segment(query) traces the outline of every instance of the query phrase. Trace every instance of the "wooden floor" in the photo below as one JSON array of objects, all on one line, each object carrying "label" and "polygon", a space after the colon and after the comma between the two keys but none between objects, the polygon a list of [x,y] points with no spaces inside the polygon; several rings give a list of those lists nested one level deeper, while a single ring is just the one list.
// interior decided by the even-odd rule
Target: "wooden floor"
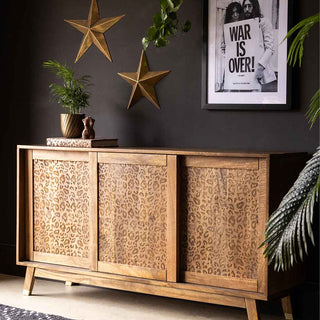
[{"label": "wooden floor", "polygon": [[[38,279],[36,279],[32,297],[27,297],[22,295],[24,278],[5,275],[0,274],[0,304],[3,304],[40,312],[58,315],[73,319],[92,320],[171,320],[246,320],[246,311],[242,309],[207,304],[152,296],[114,290],[78,285],[70,287],[66,286],[61,282]],[[268,305],[262,305],[261,320],[283,320],[284,318],[281,314],[281,309],[273,311],[272,315],[270,310],[272,306]],[[277,305],[272,307],[277,309]]]}]

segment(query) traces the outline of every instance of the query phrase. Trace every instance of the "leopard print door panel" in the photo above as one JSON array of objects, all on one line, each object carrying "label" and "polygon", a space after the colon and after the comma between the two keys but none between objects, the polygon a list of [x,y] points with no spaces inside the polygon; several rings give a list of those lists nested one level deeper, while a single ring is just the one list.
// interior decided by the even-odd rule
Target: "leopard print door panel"
[{"label": "leopard print door panel", "polygon": [[111,164],[99,163],[99,261],[160,270],[166,270],[167,224],[167,168],[165,167],[124,164]]},{"label": "leopard print door panel", "polygon": [[33,182],[34,186],[34,197],[33,201],[34,207],[34,251],[42,253],[60,255],[72,257],[88,258],[89,252],[89,195],[88,191],[89,181],[89,172],[88,163],[84,162],[65,161],[55,160],[34,160],[33,164],[34,178]]},{"label": "leopard print door panel", "polygon": [[204,274],[243,279],[257,279],[258,273],[258,245],[259,203],[259,176],[257,170],[222,169],[211,168],[183,167],[181,175],[181,190],[180,194],[181,212],[180,222],[181,226],[181,270],[199,274]]}]

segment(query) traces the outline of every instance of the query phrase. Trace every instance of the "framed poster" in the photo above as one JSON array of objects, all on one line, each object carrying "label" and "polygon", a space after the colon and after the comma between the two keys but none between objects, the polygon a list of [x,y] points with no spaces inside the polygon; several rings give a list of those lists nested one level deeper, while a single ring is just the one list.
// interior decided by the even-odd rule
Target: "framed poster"
[{"label": "framed poster", "polygon": [[263,110],[286,110],[291,108],[291,76],[287,64],[287,55],[288,47],[287,40],[283,41],[288,31],[289,5],[289,0],[204,0],[204,27],[203,31],[204,39],[202,70],[202,109]]}]

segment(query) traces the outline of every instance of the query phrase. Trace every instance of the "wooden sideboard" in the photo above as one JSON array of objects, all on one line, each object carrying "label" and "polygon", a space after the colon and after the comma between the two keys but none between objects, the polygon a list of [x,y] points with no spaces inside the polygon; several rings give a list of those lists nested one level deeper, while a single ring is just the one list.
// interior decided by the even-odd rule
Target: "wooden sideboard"
[{"label": "wooden sideboard", "polygon": [[304,280],[303,266],[299,265],[291,272],[278,274],[269,268],[262,249],[257,249],[264,237],[264,230],[269,213],[275,209],[294,181],[307,160],[307,153],[226,152],[191,150],[123,148],[107,148],[103,149],[32,146],[17,146],[17,264],[27,267],[24,290],[25,295],[31,295],[35,277],[39,277],[182,299],[246,308],[249,320],[258,320],[257,300],[266,300],[276,297],[282,299],[285,314],[289,319],[291,312],[289,293],[291,289]]}]

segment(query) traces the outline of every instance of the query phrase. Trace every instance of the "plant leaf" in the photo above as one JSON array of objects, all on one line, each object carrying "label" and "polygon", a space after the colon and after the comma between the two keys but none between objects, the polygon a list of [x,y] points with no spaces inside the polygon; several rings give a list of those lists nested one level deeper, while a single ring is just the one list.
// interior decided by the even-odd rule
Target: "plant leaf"
[{"label": "plant leaf", "polygon": [[162,37],[158,39],[157,42],[157,47],[162,47],[166,46],[168,41],[167,41],[165,37]]},{"label": "plant leaf", "polygon": [[183,0],[168,0],[169,7],[171,12],[175,12],[178,11],[183,2]]},{"label": "plant leaf", "polygon": [[161,47],[165,46],[169,43],[168,38],[170,35],[174,36],[178,34],[179,29],[183,32],[189,31],[191,27],[191,22],[187,21],[184,26],[181,25],[178,18],[177,13],[183,2],[183,0],[159,0],[160,6],[160,12],[156,13],[153,17],[153,26],[148,28],[147,32],[147,36],[142,39],[142,45],[145,51],[152,41],[156,47]]},{"label": "plant leaf", "polygon": [[150,39],[152,41],[156,39],[157,37],[158,29],[154,26],[152,26],[148,28],[148,33],[147,31],[148,39]]},{"label": "plant leaf", "polygon": [[161,12],[157,12],[159,13],[156,13],[153,17],[154,26],[157,28],[161,27],[163,19],[162,21],[162,19]]},{"label": "plant leaf", "polygon": [[[307,251],[308,246],[307,235],[313,242],[313,236],[312,227],[314,203],[318,198],[320,183],[320,146],[301,172],[295,183],[283,199],[278,208],[270,217],[267,223],[264,242],[259,247],[265,246],[264,255],[269,258],[269,264],[274,263],[275,270],[281,270],[285,271],[291,267],[295,261],[302,260]],[[296,249],[298,247],[299,257]]]},{"label": "plant leaf", "polygon": [[143,37],[142,41],[143,49],[146,50],[149,45],[149,40],[145,37]]},{"label": "plant leaf", "polygon": [[160,4],[161,10],[166,11],[166,10],[168,6],[167,0],[160,0]]},{"label": "plant leaf", "polygon": [[283,40],[282,42],[289,38],[290,37],[296,32],[299,30],[290,47],[288,55],[288,63],[294,67],[298,60],[299,61],[299,65],[301,68],[304,46],[303,48],[305,38],[309,33],[310,29],[316,24],[320,22],[320,16],[319,13],[316,14],[301,21],[291,29],[289,31],[286,36]]},{"label": "plant leaf", "polygon": [[85,75],[79,78],[75,78],[74,71],[65,64],[62,64],[57,61],[53,60],[48,60],[43,63],[43,67],[47,69],[51,72],[56,74],[56,76],[62,80],[63,84],[62,86],[55,83],[50,84],[49,87],[54,101],[62,105],[62,107],[69,109],[69,113],[73,114],[79,112],[81,108],[89,107],[88,100],[90,96],[88,90],[87,92],[87,87],[91,85],[89,80],[91,76]]},{"label": "plant leaf", "polygon": [[182,30],[184,31],[182,32],[188,32],[191,28],[191,22],[188,20],[187,20],[184,25]]},{"label": "plant leaf", "polygon": [[320,112],[320,87],[311,99],[310,104],[306,113],[306,116],[310,125],[310,130],[316,122],[319,116]]}]

